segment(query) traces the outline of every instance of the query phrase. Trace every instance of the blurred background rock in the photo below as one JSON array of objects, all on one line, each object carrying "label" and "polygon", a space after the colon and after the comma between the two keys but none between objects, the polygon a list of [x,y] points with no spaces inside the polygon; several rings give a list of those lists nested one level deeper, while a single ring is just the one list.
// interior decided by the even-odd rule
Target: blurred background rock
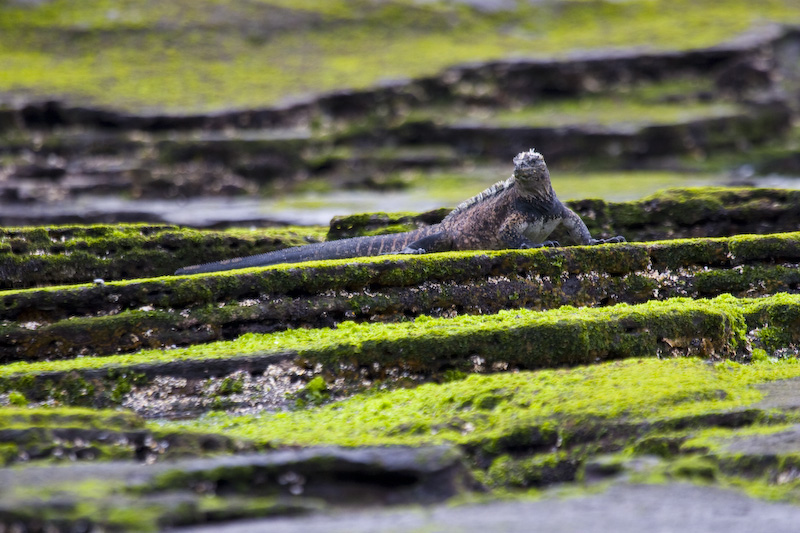
[{"label": "blurred background rock", "polygon": [[0,0],[0,225],[138,221],[179,223],[198,227],[240,225],[327,224],[332,216],[365,211],[422,211],[453,205],[509,174],[514,153],[533,147],[546,154],[557,192],[562,199],[598,197],[610,200],[635,199],[666,187],[716,184],[796,187],[800,166],[796,120],[800,82],[800,1],[650,1],[408,0],[183,0],[174,2],[85,0]]}]

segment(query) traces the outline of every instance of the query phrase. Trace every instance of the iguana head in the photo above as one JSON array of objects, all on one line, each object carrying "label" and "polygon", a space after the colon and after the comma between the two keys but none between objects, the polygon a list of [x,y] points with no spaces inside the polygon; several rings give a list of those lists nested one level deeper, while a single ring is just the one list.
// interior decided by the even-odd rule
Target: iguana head
[{"label": "iguana head", "polygon": [[528,151],[519,153],[513,160],[515,166],[514,173],[514,177],[521,188],[530,193],[542,193],[547,194],[552,190],[551,185],[549,171],[542,155],[532,149]]},{"label": "iguana head", "polygon": [[533,149],[519,153],[513,160],[515,166],[514,173],[515,179],[525,182],[539,182],[544,181],[549,183],[550,177],[546,164],[542,155]]}]

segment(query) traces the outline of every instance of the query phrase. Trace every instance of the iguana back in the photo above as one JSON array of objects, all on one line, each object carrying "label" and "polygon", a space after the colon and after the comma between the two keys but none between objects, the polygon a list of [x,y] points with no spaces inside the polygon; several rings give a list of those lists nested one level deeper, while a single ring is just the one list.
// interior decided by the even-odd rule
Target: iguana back
[{"label": "iguana back", "polygon": [[564,224],[572,240],[579,244],[596,244],[625,241],[622,236],[604,240],[593,239],[581,219],[558,200],[552,188],[549,172],[542,155],[532,150],[516,155],[514,174],[508,179],[497,183],[475,196],[463,202],[438,224],[403,233],[361,237],[318,243],[251,256],[186,267],[176,270],[176,275],[203,273],[251,267],[316,260],[337,259],[398,253],[422,253],[458,250],[524,248],[559,245],[546,239],[559,224]]}]

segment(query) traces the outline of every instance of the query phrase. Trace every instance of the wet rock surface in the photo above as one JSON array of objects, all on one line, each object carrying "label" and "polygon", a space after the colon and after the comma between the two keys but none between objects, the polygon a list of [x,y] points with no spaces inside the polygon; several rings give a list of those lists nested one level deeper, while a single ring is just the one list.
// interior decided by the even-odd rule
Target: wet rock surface
[{"label": "wet rock surface", "polygon": [[[467,252],[462,256],[436,255],[398,259],[380,258],[216,274],[77,286],[0,294],[0,319],[4,320],[0,358],[6,362],[69,358],[82,355],[106,355],[146,348],[160,348],[235,338],[246,333],[267,333],[299,327],[331,327],[346,321],[373,323],[404,321],[422,315],[446,318],[463,314],[489,314],[505,309],[530,308],[540,310],[554,309],[567,304],[600,307],[622,303],[635,304],[678,297],[707,298],[729,293],[744,298],[797,292],[799,250],[797,233],[757,236],[537,250],[531,251]],[[209,363],[198,371],[208,376],[234,370]],[[256,372],[269,360],[256,358],[240,360]]]},{"label": "wet rock surface", "polygon": [[[418,448],[394,448],[378,449],[311,448],[214,458],[162,462],[147,466],[137,464],[114,462],[65,467],[32,467],[18,471],[0,468],[0,493],[3,497],[0,506],[0,524],[8,528],[73,530],[77,528],[150,529],[155,525],[166,526],[257,516],[303,514],[324,508],[326,504],[359,505],[433,504],[451,497],[474,484],[457,451],[446,447]],[[79,510],[80,492],[70,486],[104,485],[108,496],[93,498]],[[102,509],[109,505],[130,509],[130,515],[103,514]],[[208,507],[207,502],[213,496],[228,507]],[[38,496],[24,495],[35,487],[43,492]]]},{"label": "wet rock surface", "polygon": [[765,435],[754,435],[732,439],[730,443],[725,446],[727,452],[736,453],[745,456],[754,456],[759,457],[790,454],[794,454],[800,451],[800,426],[794,426],[789,429]]},{"label": "wet rock surface", "polygon": [[763,385],[761,388],[766,395],[759,405],[766,408],[795,409],[800,409],[800,380],[791,379],[776,381]]},{"label": "wet rock surface", "polygon": [[800,515],[800,509],[790,504],[770,503],[754,500],[735,492],[677,483],[660,486],[627,484],[616,485],[598,494],[561,498],[549,498],[539,501],[498,502],[423,509],[361,512],[269,521],[249,521],[205,527],[178,528],[173,531],[241,533],[260,531],[270,526],[288,532],[395,532],[419,529],[434,532],[458,531],[479,533],[488,530],[521,533],[530,531],[533,526],[555,532],[607,531],[636,533],[645,528],[657,531],[676,531],[687,527],[707,531],[727,531],[733,533],[745,533],[764,527],[777,532],[793,532]]},{"label": "wet rock surface", "polygon": [[[774,27],[710,49],[663,53],[642,51],[585,54],[560,60],[508,60],[454,67],[438,75],[361,90],[328,93],[280,107],[196,115],[129,113],[56,101],[27,101],[0,109],[0,224],[151,221],[143,225],[10,228],[0,234],[0,529],[14,531],[175,530],[397,531],[412,528],[529,531],[532,524],[557,531],[656,529],[796,530],[799,438],[796,360],[800,343],[800,239],[798,230],[797,193],[760,189],[678,190],[633,202],[578,201],[570,203],[599,238],[623,233],[632,243],[607,246],[357,260],[163,279],[177,267],[320,240],[321,230],[191,231],[164,224],[161,212],[61,206],[89,192],[176,200],[167,209],[181,209],[183,198],[267,194],[316,177],[341,187],[396,188],[394,173],[422,169],[461,169],[507,159],[533,144],[555,165],[600,168],[688,168],[702,160],[770,145],[777,153],[755,156],[743,178],[776,170],[794,172],[791,125],[797,111],[797,29]],[[571,102],[579,97],[623,106],[634,100],[663,113],[636,120],[608,122],[584,115],[544,126],[537,103]],[[438,222],[446,208],[420,215],[381,213],[334,220],[328,239],[407,229]],[[496,489],[521,493],[533,487],[545,492],[542,501],[496,501],[445,508],[441,502]],[[230,212],[194,225],[267,222],[237,213]],[[559,499],[558,484],[592,491]],[[755,496],[792,501],[774,504],[720,488],[733,486]],[[390,504],[424,506],[400,510],[363,510]]]},{"label": "wet rock surface", "polygon": [[[242,197],[290,189],[312,177],[340,187],[378,188],[404,186],[395,176],[407,170],[450,169],[457,171],[491,161],[507,161],[521,150],[534,146],[546,155],[551,166],[603,167],[612,169],[683,167],[677,158],[702,158],[731,153],[777,139],[790,132],[798,89],[792,85],[796,65],[791,52],[799,37],[796,28],[769,27],[717,47],[679,52],[629,52],[589,53],[560,60],[510,60],[457,66],[427,78],[389,83],[377,88],[327,93],[285,106],[199,115],[160,114],[140,115],[108,109],[95,109],[55,100],[19,102],[2,107],[0,122],[0,223],[4,225],[109,222],[172,222],[166,213],[105,205],[86,194],[176,201],[199,197]],[[606,123],[580,114],[564,125],[551,125],[553,114],[544,108],[531,114],[526,106],[587,97],[611,98],[607,105],[620,108],[617,120]],[[649,106],[666,106],[664,118],[642,119],[636,109],[625,111],[626,101],[636,101],[638,88],[665,85],[642,102]],[[242,220],[230,212],[228,223],[285,223],[262,213],[258,220]],[[181,222],[201,226],[210,223],[199,212],[195,220]],[[777,167],[766,161],[753,166],[763,173]],[[671,81],[696,88],[670,88]],[[688,119],[681,108],[694,105]],[[506,125],[503,113],[516,118]]]}]

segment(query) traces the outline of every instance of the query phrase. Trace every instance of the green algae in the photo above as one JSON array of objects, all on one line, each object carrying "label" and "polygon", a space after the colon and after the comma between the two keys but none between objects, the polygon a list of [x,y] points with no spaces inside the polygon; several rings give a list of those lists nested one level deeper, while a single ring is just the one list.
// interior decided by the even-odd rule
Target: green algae
[{"label": "green algae", "polygon": [[708,428],[697,432],[684,442],[682,448],[688,451],[704,450],[715,455],[725,453],[727,445],[738,439],[746,438],[750,436],[758,436],[779,434],[795,427],[795,423],[786,423],[766,426],[756,426],[744,428]]},{"label": "green algae", "polygon": [[144,423],[142,419],[131,412],[70,407],[48,408],[34,408],[2,407],[0,411],[0,427],[8,428],[21,427],[42,427],[46,428],[72,426],[95,429],[120,430],[144,429]]},{"label": "green algae", "polygon": [[[489,363],[504,363],[529,368],[578,364],[598,360],[651,355],[676,351],[723,357],[740,357],[746,331],[744,315],[735,298],[719,298],[714,300],[675,299],[630,306],[623,304],[602,308],[578,309],[568,306],[542,312],[521,309],[480,316],[464,315],[449,319],[437,319],[421,316],[412,322],[377,324],[342,322],[334,329],[295,329],[269,334],[247,334],[236,340],[169,350],[147,350],[131,355],[85,358],[63,361],[13,363],[0,367],[0,376],[9,377],[15,374],[42,371],[64,371],[203,358],[227,358],[250,354],[293,352],[301,358],[322,363],[332,369],[344,365],[384,365],[433,370],[464,359],[465,354],[478,353]],[[790,301],[797,307],[796,297],[780,301],[780,306]],[[757,311],[763,315],[768,304]]]},{"label": "green algae", "polygon": [[447,207],[421,214],[415,213],[403,212],[383,213],[385,212],[355,214],[346,216],[336,216],[331,221],[327,239],[332,240],[362,236],[412,231],[423,225],[440,222],[450,211]]},{"label": "green algae", "polygon": [[252,450],[253,446],[248,442],[230,439],[226,437],[189,431],[178,432],[148,429],[142,418],[128,410],[91,409],[62,406],[65,402],[55,402],[62,407],[34,408],[0,407],[0,442],[5,454],[4,462],[25,464],[30,461],[56,463],[68,460],[108,461],[113,460],[143,460],[172,459],[184,457],[202,457],[217,454]]},{"label": "green algae", "polygon": [[172,494],[136,495],[125,480],[112,479],[91,479],[70,483],[53,483],[46,487],[37,486],[35,492],[17,488],[9,497],[9,502],[15,503],[18,510],[12,513],[1,512],[0,519],[10,519],[17,524],[29,523],[35,526],[55,527],[74,529],[89,527],[106,531],[133,531],[140,532],[161,531],[166,527],[172,527],[212,523],[226,520],[293,515],[322,510],[323,506],[319,501],[307,498],[297,498],[291,501],[272,497],[247,497],[240,495],[229,497],[199,494],[192,497],[176,497]]},{"label": "green algae", "polygon": [[516,109],[504,109],[497,112],[452,113],[451,117],[444,109],[438,112],[418,110],[409,115],[413,119],[420,119],[435,115],[453,124],[468,122],[502,127],[515,126],[538,127],[599,126],[617,126],[673,124],[708,118],[730,117],[742,114],[746,110],[730,102],[721,101],[712,103],[685,101],[668,103],[669,94],[682,81],[691,87],[697,84],[707,84],[709,80],[673,80],[668,84],[644,84],[616,94],[591,95],[574,99],[561,99],[529,105]]},{"label": "green algae", "polygon": [[709,46],[731,38],[757,24],[798,21],[796,10],[791,1],[772,0],[755,4],[739,0],[687,2],[583,2],[523,4],[489,14],[478,8],[441,3],[421,4],[407,0],[377,5],[367,2],[337,3],[335,8],[319,2],[298,7],[279,2],[286,9],[277,10],[272,2],[238,4],[223,2],[227,16],[220,17],[220,1],[206,0],[172,6],[154,2],[129,2],[110,4],[104,0],[84,0],[77,2],[57,1],[39,5],[3,5],[0,20],[0,64],[7,75],[0,79],[0,90],[48,94],[66,94],[96,103],[131,108],[212,109],[273,104],[292,94],[371,86],[382,79],[427,76],[455,63],[503,58],[513,55],[558,56],[576,50],[643,46],[669,50]]},{"label": "green algae", "polygon": [[[621,304],[602,308],[577,309],[567,306],[548,311],[512,310],[482,316],[464,315],[449,319],[422,316],[413,321],[397,323],[342,323],[335,329],[296,329],[267,334],[246,334],[236,340],[196,345],[186,348],[146,350],[134,354],[55,361],[11,363],[0,367],[0,375],[6,389],[30,390],[32,384],[23,385],[33,374],[123,368],[133,365],[154,365],[177,361],[226,359],[267,354],[294,353],[299,359],[322,364],[329,373],[362,366],[399,367],[407,370],[431,372],[472,368],[467,359],[470,354],[479,354],[488,369],[496,364],[522,368],[534,368],[582,364],[609,359],[676,354],[715,357],[747,358],[749,353],[747,334],[752,331],[757,340],[760,331],[771,332],[775,328],[799,331],[794,327],[800,320],[800,296],[780,294],[759,299],[738,299],[727,295],[706,301],[679,298],[636,305]],[[771,348],[782,347],[774,335],[768,339]],[[798,342],[797,334],[791,333],[784,340],[789,343]]]},{"label": "green algae", "polygon": [[[348,318],[391,321],[408,318],[448,306],[460,306],[466,314],[518,307],[551,308],[567,302],[577,305],[609,305],[620,295],[633,303],[679,295],[708,296],[730,293],[740,296],[761,296],[795,289],[800,282],[794,263],[800,258],[798,233],[679,240],[527,250],[451,252],[418,256],[386,256],[280,265],[199,275],[157,278],[89,285],[0,291],[0,331],[8,341],[2,352],[3,361],[61,358],[77,354],[107,355],[115,352],[219,340],[231,329],[250,324],[269,324],[269,329],[334,324]],[[795,343],[793,338],[779,339],[773,330],[763,329],[763,340],[771,345]],[[618,351],[629,356],[657,350],[652,341],[643,341],[641,352],[633,352],[622,342]],[[583,347],[574,354],[561,363],[578,362],[588,357]],[[601,341],[598,354],[609,352],[605,341]],[[576,340],[568,335],[564,346],[572,346]],[[331,317],[328,322],[318,319],[322,311]],[[423,285],[438,292],[413,289]],[[474,286],[468,294],[460,285]]]},{"label": "green algae", "polygon": [[319,405],[327,401],[330,397],[330,392],[324,379],[320,376],[316,376],[308,382],[304,388],[295,394],[296,400],[296,406],[301,408],[310,405]]},{"label": "green algae", "polygon": [[564,451],[539,454],[532,457],[515,458],[507,454],[497,457],[483,475],[479,476],[480,481],[491,488],[522,488],[549,485],[556,483],[574,481],[578,473],[578,468],[581,461],[576,457]]},{"label": "green algae", "polygon": [[800,501],[800,485],[794,473],[800,463],[800,449],[792,451],[778,449],[749,452],[743,452],[730,447],[738,442],[746,441],[750,438],[767,438],[780,435],[797,429],[795,414],[792,423],[765,425],[756,424],[750,427],[734,428],[715,427],[698,430],[688,437],[681,445],[681,453],[701,457],[718,472],[717,481],[723,485],[740,490],[751,496],[772,501]]},{"label": "green algae", "polygon": [[[25,229],[11,228],[0,231],[0,270],[5,288],[57,283],[64,284],[102,278],[106,280],[159,275],[173,272],[178,266],[258,253],[321,239],[318,228],[294,228],[248,231],[241,230],[220,232],[179,229],[171,226],[133,225],[69,226]],[[622,234],[630,240],[678,237],[689,228],[696,233],[699,223],[711,234],[724,228],[748,231],[742,221],[753,220],[753,230],[764,231],[762,224],[774,224],[774,220],[791,216],[791,206],[798,202],[797,191],[766,189],[691,188],[665,191],[635,202],[609,203],[598,200],[585,200],[567,203],[582,216],[593,233],[602,236]],[[327,235],[337,238],[408,230],[420,225],[438,222],[447,212],[443,209],[415,216],[408,213],[372,213],[334,219]],[[735,237],[725,243],[728,248],[720,252],[734,254],[739,262],[798,258],[797,236],[776,235],[771,238]],[[689,253],[689,242],[683,241],[678,248],[669,248],[668,253],[673,254],[680,250]],[[713,241],[698,240],[697,246],[706,246]],[[771,229],[773,231],[795,227],[790,224]]]},{"label": "green algae", "polygon": [[48,284],[64,284],[89,281],[95,278],[112,279],[136,278],[170,274],[181,266],[228,258],[234,255],[252,255],[290,246],[306,244],[322,238],[322,229],[315,227],[304,228],[294,227],[251,230],[201,231],[166,225],[134,224],[62,226],[22,228],[0,228],[0,271],[3,275],[0,288],[25,287]]},{"label": "green algae", "polygon": [[[463,380],[442,384],[424,384],[412,390],[403,389],[358,396],[326,406],[295,412],[241,416],[214,414],[189,422],[168,422],[159,426],[216,432],[266,443],[291,445],[336,444],[342,445],[452,443],[490,448],[493,441],[517,434],[532,447],[536,441],[530,433],[537,428],[569,438],[569,421],[580,427],[579,421],[606,420],[653,421],[734,411],[756,403],[764,395],[753,385],[800,375],[800,364],[794,359],[776,363],[755,363],[748,366],[725,361],[711,365],[697,358],[663,360],[651,359],[631,359],[563,370],[546,370],[470,376]],[[499,389],[509,394],[490,410],[475,408],[474,403],[478,397]]]},{"label": "green algae", "polygon": [[[712,239],[705,238],[685,239],[644,244],[550,249],[454,252],[416,256],[385,256],[358,258],[358,263],[353,264],[353,259],[322,261],[227,271],[201,276],[188,276],[109,283],[104,287],[94,287],[93,292],[107,292],[109,288],[130,287],[139,295],[155,291],[169,296],[171,286],[188,292],[185,297],[165,301],[170,306],[181,306],[200,296],[200,303],[207,303],[209,294],[236,283],[237,276],[259,272],[269,272],[270,276],[246,277],[242,281],[251,284],[249,291],[276,293],[294,291],[303,283],[308,287],[308,291],[357,286],[361,283],[379,285],[415,284],[432,279],[451,279],[460,275],[458,260],[487,257],[532,258],[531,268],[544,269],[564,258],[571,272],[594,269],[619,273],[646,267],[644,253],[652,254],[654,263],[671,268],[692,265],[718,265],[727,263],[729,253],[734,254],[736,263],[763,260],[767,253],[782,259],[796,259],[800,254],[797,247],[798,235],[789,233],[764,236],[754,235]],[[16,306],[25,307],[25,297],[35,297],[53,291],[77,290],[85,292],[90,286],[75,286],[38,289],[0,291],[6,309]],[[307,275],[302,267],[318,267],[326,270],[315,272],[314,276]],[[402,267],[402,273],[392,270],[393,266]],[[555,271],[543,270],[542,274],[549,275]],[[165,285],[159,291],[155,285],[159,283]],[[137,303],[152,303],[140,298]],[[468,270],[475,267],[469,266],[461,270]],[[12,304],[6,302],[18,300]]]},{"label": "green algae", "polygon": [[28,402],[27,398],[21,393],[17,391],[12,391],[9,395],[8,401],[10,405],[18,407],[23,407],[27,406]]}]

